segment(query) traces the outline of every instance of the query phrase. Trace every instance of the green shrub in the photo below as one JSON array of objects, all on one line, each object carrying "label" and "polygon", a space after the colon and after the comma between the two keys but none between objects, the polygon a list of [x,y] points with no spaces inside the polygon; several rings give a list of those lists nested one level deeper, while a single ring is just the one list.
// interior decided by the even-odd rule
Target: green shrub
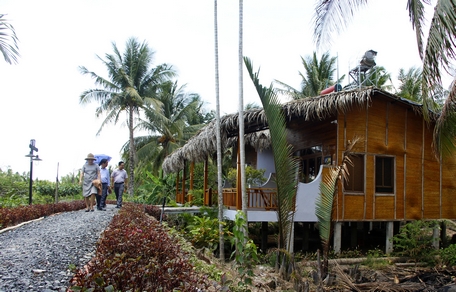
[{"label": "green shrub", "polygon": [[384,268],[390,265],[390,263],[386,258],[385,260],[385,255],[383,251],[377,248],[376,249],[370,250],[368,251],[366,260],[363,261],[362,264],[376,270]]},{"label": "green shrub", "polygon": [[[264,177],[265,169],[256,169],[250,166],[246,166],[245,170],[246,182],[247,185],[253,187],[257,187],[261,185],[265,182],[266,182],[267,178]],[[237,171],[235,168],[231,168],[228,173],[227,178],[227,180],[233,187],[236,186],[237,176]]]},{"label": "green shrub", "polygon": [[411,257],[417,261],[431,261],[436,252],[432,244],[433,240],[432,236],[433,228],[437,223],[433,221],[425,221],[415,220],[401,227],[400,233],[393,237],[394,247],[394,253],[401,256]]},{"label": "green shrub", "polygon": [[27,196],[29,192],[29,188],[28,177],[25,173],[22,175],[15,173],[9,168],[5,171],[0,170],[0,199],[5,200],[11,199],[15,199]]},{"label": "green shrub", "polygon": [[235,258],[236,265],[240,278],[237,284],[241,288],[246,291],[250,291],[249,287],[252,283],[252,277],[254,276],[253,267],[259,262],[258,256],[257,247],[251,239],[245,238],[244,232],[247,225],[247,221],[246,216],[243,211],[237,211],[235,218],[235,222],[233,232],[233,236],[231,240],[232,245],[236,248],[233,252],[231,256]]},{"label": "green shrub", "polygon": [[207,288],[206,277],[197,274],[189,261],[190,255],[182,249],[177,238],[170,236],[166,227],[144,213],[142,206],[134,204],[126,204],[112,220],[109,226],[103,234],[98,243],[95,257],[85,268],[78,271],[70,282],[72,284],[71,291],[111,291],[195,291]]},{"label": "green shrub", "polygon": [[[185,235],[188,240],[197,248],[201,248],[205,247],[213,251],[217,250],[219,246],[219,220],[216,218],[211,218],[204,216],[193,216],[192,221],[186,228],[189,232]],[[226,241],[230,241],[230,236],[231,234],[226,226],[225,222],[221,222],[224,226],[224,236]]]},{"label": "green shrub", "polygon": [[439,251],[440,257],[442,261],[442,263],[448,266],[452,267],[456,266],[456,244],[453,244],[448,247]]},{"label": "green shrub", "polygon": [[51,215],[55,213],[80,210],[86,207],[83,201],[74,201],[72,202],[63,202],[55,204],[38,204],[22,206],[10,208],[0,207],[0,229],[15,225],[42,217]]}]

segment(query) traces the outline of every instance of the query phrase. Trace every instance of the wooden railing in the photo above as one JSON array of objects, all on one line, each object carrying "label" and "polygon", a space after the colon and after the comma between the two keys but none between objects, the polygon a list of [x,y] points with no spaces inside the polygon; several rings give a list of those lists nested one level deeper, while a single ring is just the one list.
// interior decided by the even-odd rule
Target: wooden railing
[{"label": "wooden railing", "polygon": [[[247,208],[251,209],[274,210],[277,208],[277,188],[247,188],[248,202]],[[223,197],[224,205],[229,208],[236,208],[237,188],[228,188],[223,190]]]}]

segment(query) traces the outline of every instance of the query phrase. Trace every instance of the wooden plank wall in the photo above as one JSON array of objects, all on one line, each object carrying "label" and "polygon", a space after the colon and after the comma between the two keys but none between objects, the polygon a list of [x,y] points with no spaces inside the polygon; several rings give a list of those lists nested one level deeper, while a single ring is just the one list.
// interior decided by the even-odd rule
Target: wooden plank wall
[{"label": "wooden plank wall", "polygon": [[[295,150],[299,150],[311,147],[313,146],[322,145],[325,151],[332,151],[328,148],[332,145],[334,149],[331,150],[335,152],[336,139],[336,135],[337,123],[330,123],[337,118],[334,117],[333,119],[328,119],[324,121],[315,121],[309,122],[302,119],[297,119],[292,121],[287,124],[288,131],[287,132],[287,141],[293,146]],[[324,153],[325,156],[329,153]]]},{"label": "wooden plank wall", "polygon": [[[453,173],[456,168],[455,159],[447,159],[442,166],[436,161],[432,148],[432,124],[430,127],[423,121],[422,117],[405,104],[380,96],[374,96],[368,108],[353,108],[348,115],[339,114],[338,119],[338,127],[337,136],[338,152],[337,156],[340,158],[348,142],[356,136],[363,139],[355,148],[355,152],[365,154],[365,193],[343,193],[341,186],[337,198],[337,206],[336,219],[342,221],[378,221],[424,219],[437,219],[441,218],[456,219],[456,208],[451,205],[456,195],[456,180]],[[394,156],[395,160],[395,189],[394,194],[375,194],[375,155]]]}]

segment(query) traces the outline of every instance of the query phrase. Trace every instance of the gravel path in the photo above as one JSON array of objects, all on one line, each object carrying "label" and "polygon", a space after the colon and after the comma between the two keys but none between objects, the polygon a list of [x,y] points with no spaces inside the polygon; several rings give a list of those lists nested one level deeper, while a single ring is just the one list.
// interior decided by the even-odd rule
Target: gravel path
[{"label": "gravel path", "polygon": [[102,232],[109,224],[112,218],[119,211],[112,205],[107,205],[107,211],[86,212],[83,210],[63,213],[47,217],[42,220],[32,222],[0,234],[0,292],[13,291],[38,291],[42,292],[57,291],[65,291],[73,274],[70,270],[70,266],[81,267],[87,263],[94,255],[97,240]]}]

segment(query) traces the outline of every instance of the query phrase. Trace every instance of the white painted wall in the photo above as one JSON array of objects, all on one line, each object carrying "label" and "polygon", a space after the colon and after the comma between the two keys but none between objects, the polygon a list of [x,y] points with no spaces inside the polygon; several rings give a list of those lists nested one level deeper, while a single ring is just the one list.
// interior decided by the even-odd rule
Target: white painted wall
[{"label": "white painted wall", "polygon": [[275,167],[274,162],[272,149],[267,149],[256,153],[258,154],[257,155],[257,169],[265,169],[265,170],[264,176],[268,179],[271,173],[275,173]]}]

